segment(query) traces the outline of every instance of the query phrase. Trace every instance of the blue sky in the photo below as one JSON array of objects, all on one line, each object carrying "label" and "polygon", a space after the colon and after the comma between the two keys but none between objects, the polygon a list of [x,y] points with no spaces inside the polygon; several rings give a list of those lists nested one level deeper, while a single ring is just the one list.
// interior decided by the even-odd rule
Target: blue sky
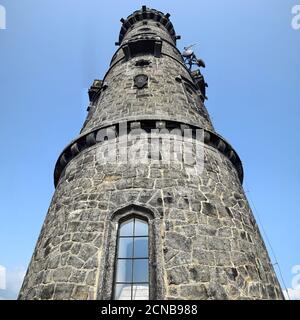
[{"label": "blue sky", "polygon": [[[244,188],[255,205],[254,215],[259,217],[275,252],[288,288],[292,288],[292,267],[300,264],[299,239],[300,218],[299,214],[300,166],[299,131],[298,127],[300,112],[300,30],[295,30],[291,27],[292,9],[300,0],[226,0],[149,1],[45,0],[0,0],[6,10],[7,30],[0,30],[0,181],[0,265],[7,267],[7,290],[0,290],[0,298],[14,298],[24,271],[27,267],[54,191],[53,180],[54,165],[62,149],[78,134],[86,116],[87,98],[86,90],[95,78],[101,79],[107,70],[111,57],[116,49],[114,43],[117,39],[120,26],[119,19],[128,15],[143,4],[171,14],[171,19],[177,32],[183,37],[178,43],[179,49],[196,42],[195,53],[207,63],[203,72],[209,85],[207,107],[212,117],[216,130],[232,144],[242,159],[245,173]],[[296,296],[297,292],[291,290],[291,295]]]}]

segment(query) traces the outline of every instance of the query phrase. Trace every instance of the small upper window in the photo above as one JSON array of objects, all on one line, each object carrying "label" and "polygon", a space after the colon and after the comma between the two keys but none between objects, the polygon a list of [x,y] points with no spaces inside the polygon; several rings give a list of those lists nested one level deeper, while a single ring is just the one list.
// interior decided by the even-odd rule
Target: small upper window
[{"label": "small upper window", "polygon": [[123,45],[122,47],[125,57],[125,61],[127,61],[132,58],[136,56],[148,54],[151,54],[158,58],[161,56],[162,42],[160,38],[159,40],[154,37],[149,37],[150,33],[147,34],[144,34],[139,37],[131,39],[128,43]]},{"label": "small upper window", "polygon": [[117,251],[115,275],[114,288],[114,299],[119,300],[145,300],[149,299],[149,265],[148,224],[146,220],[143,220],[136,217],[133,217],[128,220],[122,222],[119,227],[117,243]]}]

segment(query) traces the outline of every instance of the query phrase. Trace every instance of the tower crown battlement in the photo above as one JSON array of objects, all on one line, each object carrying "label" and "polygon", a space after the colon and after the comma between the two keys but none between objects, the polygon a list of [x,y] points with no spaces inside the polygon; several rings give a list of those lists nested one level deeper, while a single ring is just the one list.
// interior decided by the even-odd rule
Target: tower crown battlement
[{"label": "tower crown battlement", "polygon": [[144,25],[144,30],[147,24],[151,24],[163,29],[168,34],[175,46],[176,44],[176,40],[181,38],[176,35],[172,22],[169,19],[170,15],[169,13],[165,14],[157,10],[148,8],[143,5],[141,9],[134,12],[125,19],[120,20],[122,24],[121,29],[119,35],[119,41],[116,45],[120,45],[126,36],[128,32],[138,25]]}]

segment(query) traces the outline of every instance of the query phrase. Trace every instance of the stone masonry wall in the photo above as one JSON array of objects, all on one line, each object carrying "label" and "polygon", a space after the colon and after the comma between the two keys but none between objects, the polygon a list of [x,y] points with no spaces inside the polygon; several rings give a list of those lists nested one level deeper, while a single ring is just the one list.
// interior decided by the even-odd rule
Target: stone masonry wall
[{"label": "stone masonry wall", "polygon": [[[152,56],[145,56],[143,57],[136,57],[126,62],[120,62],[113,67],[104,80],[107,84],[107,89],[101,93],[94,112],[82,131],[84,133],[88,132],[100,125],[108,124],[114,122],[143,118],[144,119],[164,119],[175,120],[193,124],[213,130],[212,124],[209,119],[202,115],[207,112],[203,104],[199,105],[197,94],[193,94],[194,103],[204,110],[201,114],[189,101],[182,83],[175,80],[178,75],[192,80],[186,68],[180,63],[166,56],[160,58],[156,58]],[[141,90],[135,89],[133,79],[137,74],[146,74],[149,78],[147,87]],[[136,62],[142,58],[146,60],[150,61],[150,65],[142,68],[135,66]],[[126,92],[125,96],[122,92]]]},{"label": "stone masonry wall", "polygon": [[154,239],[150,241],[158,241],[162,259],[159,272],[163,274],[163,299],[275,299],[282,298],[281,292],[256,224],[234,168],[228,159],[212,148],[205,148],[205,166],[202,175],[194,175],[191,167],[183,164],[173,163],[163,165],[158,163],[121,165],[100,164],[98,155],[105,152],[106,143],[95,146],[85,151],[70,162],[56,190],[20,295],[20,299],[96,299],[99,295],[99,288],[105,275],[106,230],[115,210],[131,204],[137,204],[149,208],[160,215],[159,224],[161,239]]}]

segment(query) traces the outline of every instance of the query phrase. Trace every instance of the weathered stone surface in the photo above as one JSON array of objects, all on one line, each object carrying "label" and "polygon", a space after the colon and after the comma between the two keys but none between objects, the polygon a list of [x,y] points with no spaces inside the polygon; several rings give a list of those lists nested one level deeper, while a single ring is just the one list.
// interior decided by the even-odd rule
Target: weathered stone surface
[{"label": "weathered stone surface", "polygon": [[190,282],[189,281],[189,278],[187,269],[184,267],[176,267],[167,271],[167,276],[169,285],[175,284],[176,285],[177,285]]},{"label": "weathered stone surface", "polygon": [[209,216],[217,216],[217,211],[215,207],[212,203],[208,202],[203,202],[202,205],[203,209],[202,207],[202,213]]},{"label": "weathered stone surface", "polygon": [[193,262],[194,260],[197,264],[204,265],[208,265],[212,266],[216,265],[213,252],[203,250],[198,248],[193,250]]},{"label": "weathered stone surface", "polygon": [[70,284],[65,281],[65,283],[56,283],[53,298],[55,300],[66,300],[70,299],[74,288],[74,284]]},{"label": "weathered stone surface", "polygon": [[209,299],[219,300],[223,300],[228,299],[228,297],[223,286],[218,283],[214,282],[210,282],[208,286],[208,295]]},{"label": "weathered stone surface", "polygon": [[180,297],[182,297],[184,299],[196,299],[203,300],[208,299],[208,294],[205,285],[201,284],[199,285],[186,285],[180,286]]},{"label": "weathered stone surface", "polygon": [[54,286],[54,284],[50,284],[45,286],[41,289],[41,294],[40,298],[43,300],[48,300],[52,299],[54,291],[55,284]]},{"label": "weathered stone surface", "polygon": [[67,262],[68,264],[69,265],[73,267],[81,269],[80,268],[82,267],[84,263],[81,259],[76,256],[70,256]]},{"label": "weathered stone surface", "polygon": [[203,265],[193,265],[193,266],[189,268],[190,279],[196,282],[204,283],[210,281],[210,275],[209,268],[208,268]]},{"label": "weathered stone surface", "polygon": [[62,282],[66,281],[66,279],[68,280],[72,272],[72,271],[71,267],[62,267],[64,268],[59,268],[53,271],[52,275],[54,283],[55,282]]},{"label": "weathered stone surface", "polygon": [[185,251],[190,251],[191,247],[191,240],[186,237],[180,234],[173,232],[168,232],[166,235],[166,247],[171,248],[178,250]]},{"label": "weathered stone surface", "polygon": [[78,300],[87,300],[89,297],[89,287],[85,285],[81,286],[76,286],[73,295],[72,293],[72,298]]}]

